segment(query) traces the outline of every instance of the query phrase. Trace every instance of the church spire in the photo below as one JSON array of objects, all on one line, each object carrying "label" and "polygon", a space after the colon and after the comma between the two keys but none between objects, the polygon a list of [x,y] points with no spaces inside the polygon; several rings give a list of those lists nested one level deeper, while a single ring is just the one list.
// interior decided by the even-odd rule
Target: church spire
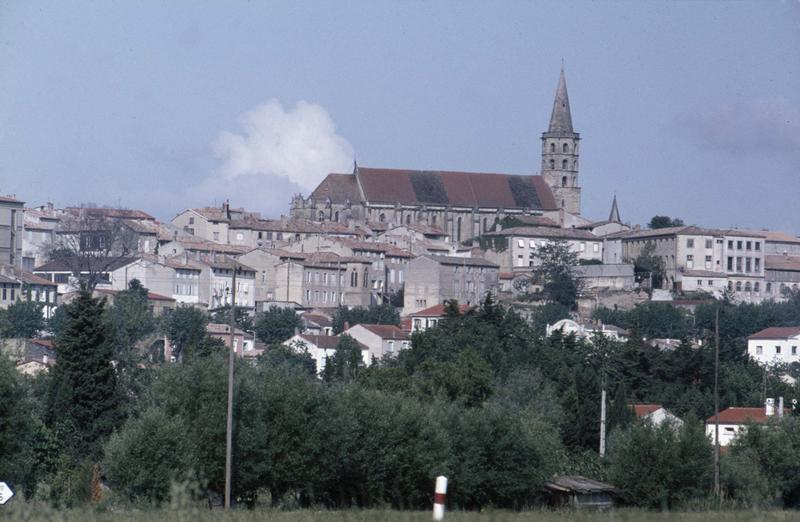
[{"label": "church spire", "polygon": [[621,223],[621,222],[616,195],[614,195],[611,209],[608,221],[615,223]]},{"label": "church spire", "polygon": [[565,78],[563,66],[562,67],[555,98],[548,131],[550,133],[573,133],[573,128]]}]

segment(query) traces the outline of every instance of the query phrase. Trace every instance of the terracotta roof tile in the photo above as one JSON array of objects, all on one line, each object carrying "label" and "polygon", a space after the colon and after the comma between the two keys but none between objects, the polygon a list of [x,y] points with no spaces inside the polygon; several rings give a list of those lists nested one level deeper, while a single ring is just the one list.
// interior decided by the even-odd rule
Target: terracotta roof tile
[{"label": "terracotta roof tile", "polygon": [[[752,407],[730,407],[720,412],[719,417],[721,424],[744,424],[748,422],[763,424],[767,422],[770,417],[766,415],[765,408],[761,407],[754,408]],[[716,423],[715,416],[713,415],[706,420],[707,423]]]},{"label": "terracotta roof tile", "polygon": [[630,406],[634,411],[637,417],[643,418],[660,409],[664,407],[659,404],[631,404]]},{"label": "terracotta roof tile", "polygon": [[765,339],[786,339],[800,335],[800,326],[793,327],[770,327],[755,333],[749,336],[748,339],[758,340]]},{"label": "terracotta roof tile", "polygon": [[[428,308],[409,314],[410,317],[442,317],[446,315],[445,308],[445,304],[438,304]],[[463,314],[469,311],[472,307],[466,304],[458,304],[459,313]]]},{"label": "terracotta roof tile", "polygon": [[404,333],[402,329],[397,326],[393,325],[365,324],[358,324],[354,326],[360,326],[377,335],[383,339],[402,340],[407,340],[408,336]]},{"label": "terracotta roof tile", "polygon": [[[448,206],[511,208],[556,209],[556,203],[551,190],[540,176],[529,176],[502,174],[443,171],[426,171],[359,167],[357,175],[367,201],[374,203],[398,203],[408,205],[426,204]],[[333,202],[342,203],[348,198],[352,201],[361,201],[355,174],[330,174],[311,195],[316,200],[330,197]]]}]

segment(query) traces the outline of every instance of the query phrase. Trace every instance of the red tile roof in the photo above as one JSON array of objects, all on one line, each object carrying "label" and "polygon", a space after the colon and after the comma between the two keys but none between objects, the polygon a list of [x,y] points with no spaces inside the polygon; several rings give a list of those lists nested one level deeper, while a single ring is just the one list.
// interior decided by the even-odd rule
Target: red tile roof
[{"label": "red tile roof", "polygon": [[551,189],[540,176],[524,176],[504,174],[458,172],[446,171],[416,171],[404,169],[390,169],[359,167],[357,174],[367,202],[397,203],[414,205],[423,204],[482,207],[549,209],[557,209]]},{"label": "red tile roof", "polygon": [[634,411],[637,417],[643,418],[660,409],[664,407],[659,404],[631,404],[630,406]]},{"label": "red tile roof", "polygon": [[[446,315],[445,310],[445,304],[438,304],[431,307],[409,314],[410,317],[442,317]],[[466,304],[458,304],[459,313],[463,314],[469,311],[472,307]]]},{"label": "red tile roof", "polygon": [[[324,349],[335,349],[341,339],[341,336],[328,336],[322,335],[300,334],[298,336],[305,341],[318,347]],[[356,342],[362,350],[368,350],[368,347],[357,341]]]},{"label": "red tile roof", "polygon": [[[152,292],[148,291],[147,295],[147,299],[151,301],[169,301],[167,302],[176,301],[173,298]],[[118,290],[104,289],[99,289],[95,288],[94,292],[106,295],[116,296],[119,292]]]},{"label": "red tile roof", "polygon": [[374,203],[398,203],[412,205],[428,204],[450,206],[508,208],[524,208],[553,210],[557,208],[551,189],[541,176],[532,176],[444,171],[417,171],[405,169],[392,169],[359,167],[356,174],[329,174],[311,195],[317,201],[329,198],[335,203],[343,203],[347,199],[353,202],[362,201],[358,181],[363,190],[366,201]]},{"label": "red tile roof", "polygon": [[794,327],[770,327],[753,334],[748,337],[749,340],[774,339],[786,339],[800,335],[800,326]]},{"label": "red tile roof", "polygon": [[355,203],[361,200],[359,193],[355,176],[352,174],[329,174],[312,193],[310,197],[318,201],[324,201],[329,198],[332,202],[343,203],[348,199],[352,202]]},{"label": "red tile roof", "polygon": [[358,324],[354,326],[360,326],[377,335],[383,339],[400,340],[405,340],[409,337],[400,328],[394,325],[364,324]]},{"label": "red tile roof", "polygon": [[770,270],[795,271],[800,271],[800,256],[767,255],[765,258],[765,269]]},{"label": "red tile roof", "polygon": [[115,219],[122,219],[145,220],[155,221],[155,217],[147,213],[140,210],[130,209],[108,208],[100,207],[96,208],[84,207],[68,207],[64,210],[73,214],[85,213],[84,214],[95,217],[101,217]]},{"label": "red tile roof", "polygon": [[[752,408],[754,407],[731,407],[720,412],[719,416],[720,420],[720,424],[744,424],[748,422],[763,424],[767,422],[770,417],[766,415],[764,407]],[[716,423],[715,416],[713,415],[706,420],[707,423]]]}]

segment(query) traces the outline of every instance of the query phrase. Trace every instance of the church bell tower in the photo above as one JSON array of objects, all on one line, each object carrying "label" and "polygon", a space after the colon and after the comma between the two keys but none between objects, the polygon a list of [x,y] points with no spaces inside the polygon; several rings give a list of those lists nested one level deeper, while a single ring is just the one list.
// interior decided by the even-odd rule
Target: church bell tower
[{"label": "church bell tower", "polygon": [[562,66],[548,130],[542,134],[542,163],[541,174],[545,181],[551,188],[558,206],[573,214],[580,214],[581,192],[578,175],[579,161],[579,134],[573,131],[572,121],[564,71]]}]

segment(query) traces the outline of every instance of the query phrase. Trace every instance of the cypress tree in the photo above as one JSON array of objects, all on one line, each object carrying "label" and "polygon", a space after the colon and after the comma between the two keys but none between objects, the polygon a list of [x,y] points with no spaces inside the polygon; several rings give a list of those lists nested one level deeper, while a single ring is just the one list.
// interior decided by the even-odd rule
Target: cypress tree
[{"label": "cypress tree", "polygon": [[112,362],[112,348],[106,337],[103,319],[103,311],[105,300],[95,299],[87,289],[82,289],[75,300],[66,307],[67,318],[65,327],[55,343],[57,359],[53,372],[49,397],[48,419],[64,443],[65,448],[76,461],[100,456],[104,442],[111,433],[119,420],[118,408],[119,404],[115,371]]}]

